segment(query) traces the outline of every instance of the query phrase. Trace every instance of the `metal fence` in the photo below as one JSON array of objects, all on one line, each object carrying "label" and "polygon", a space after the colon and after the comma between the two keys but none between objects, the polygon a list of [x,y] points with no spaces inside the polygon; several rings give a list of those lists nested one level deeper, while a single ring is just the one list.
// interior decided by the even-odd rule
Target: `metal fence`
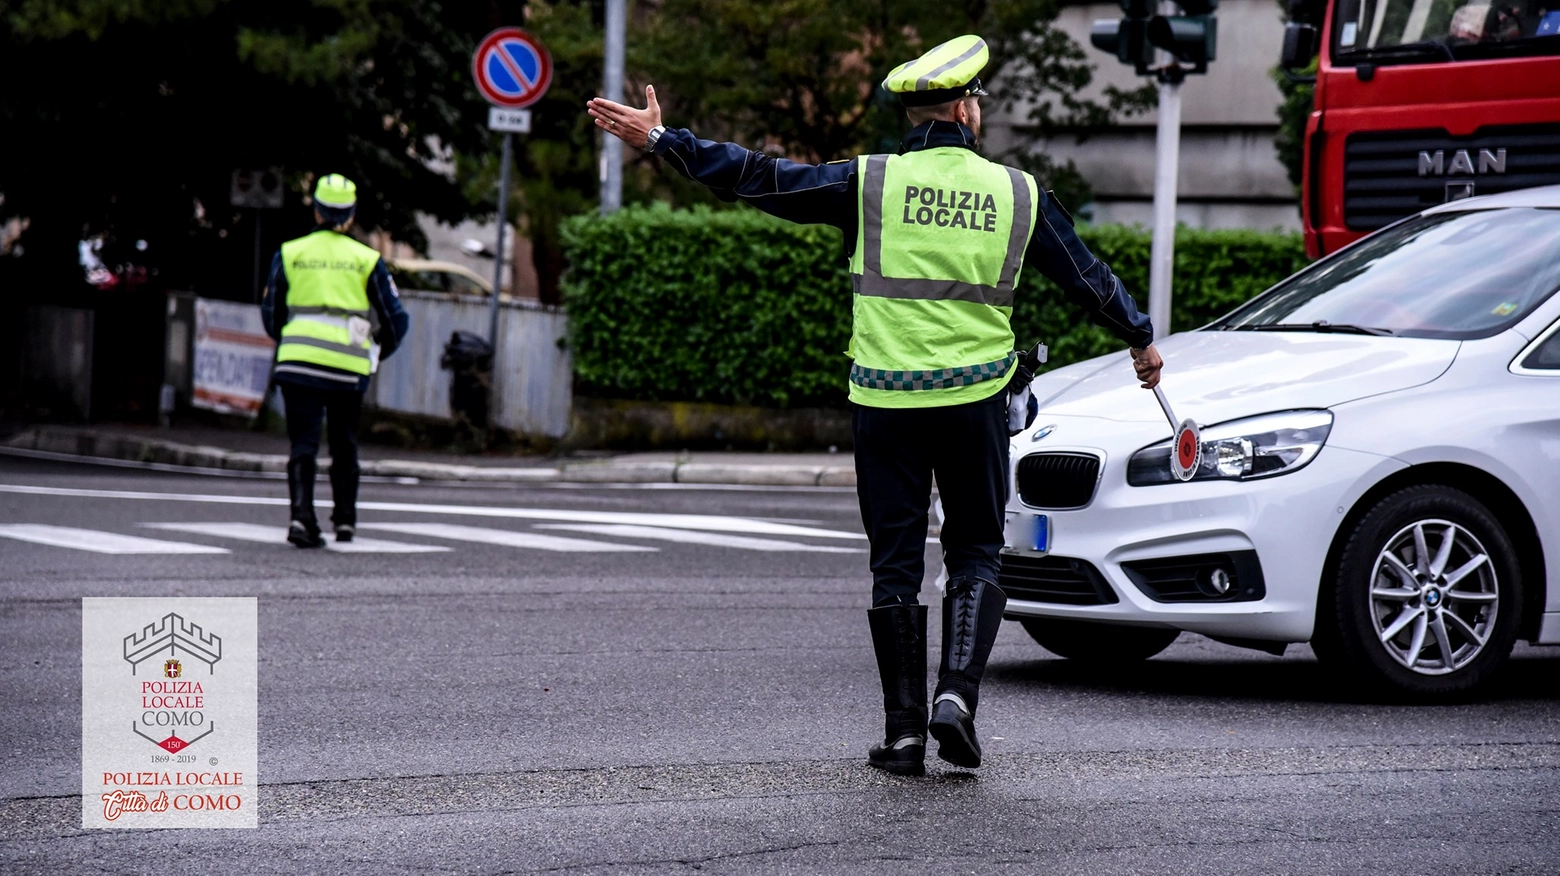
[{"label": "metal fence", "polygon": [[[493,425],[527,436],[562,438],[569,429],[572,398],[572,363],[563,341],[566,335],[566,316],[563,309],[524,300],[500,301],[493,401],[489,416]],[[390,411],[444,419],[451,418],[451,372],[439,366],[443,349],[454,331],[465,330],[486,338],[488,327],[488,299],[439,293],[402,291],[402,303],[411,317],[411,332],[396,353],[381,365],[371,384],[366,404]]]}]

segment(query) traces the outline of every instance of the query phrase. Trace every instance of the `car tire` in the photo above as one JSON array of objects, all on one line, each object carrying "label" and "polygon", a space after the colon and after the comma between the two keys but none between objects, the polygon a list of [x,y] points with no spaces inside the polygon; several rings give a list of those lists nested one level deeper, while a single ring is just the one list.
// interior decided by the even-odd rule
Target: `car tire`
[{"label": "car tire", "polygon": [[1374,691],[1425,700],[1450,699],[1473,692],[1504,664],[1515,642],[1521,618],[1522,588],[1516,551],[1497,518],[1474,497],[1448,486],[1424,485],[1404,488],[1381,499],[1357,522],[1341,554],[1334,578],[1324,586],[1313,645],[1318,657]]},{"label": "car tire", "polygon": [[1019,621],[1028,634],[1043,648],[1069,660],[1104,665],[1135,663],[1155,656],[1170,646],[1178,638],[1180,630],[1134,627],[1050,618],[1024,618]]}]

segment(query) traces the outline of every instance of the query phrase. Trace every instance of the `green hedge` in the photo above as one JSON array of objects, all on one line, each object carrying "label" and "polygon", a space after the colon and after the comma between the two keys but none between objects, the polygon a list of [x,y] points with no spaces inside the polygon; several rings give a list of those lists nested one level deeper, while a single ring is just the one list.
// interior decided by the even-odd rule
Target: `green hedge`
[{"label": "green hedge", "polygon": [[[570,268],[563,282],[571,326],[570,340],[579,393],[599,397],[650,400],[689,400],[785,407],[843,405],[851,304],[850,284],[839,231],[828,227],[791,225],[750,210],[674,210],[659,205],[569,219],[562,232]],[[1206,323],[1301,267],[1306,262],[1299,234],[1181,229],[1177,235],[1173,324],[1177,331]],[[1111,334],[1088,323],[1036,269],[1023,271],[1013,325],[1020,344],[1049,343],[1053,368],[1121,348]],[[1112,266],[1145,308],[1150,244],[1146,231],[1118,226],[1087,226],[1078,231],[1094,253]]]}]

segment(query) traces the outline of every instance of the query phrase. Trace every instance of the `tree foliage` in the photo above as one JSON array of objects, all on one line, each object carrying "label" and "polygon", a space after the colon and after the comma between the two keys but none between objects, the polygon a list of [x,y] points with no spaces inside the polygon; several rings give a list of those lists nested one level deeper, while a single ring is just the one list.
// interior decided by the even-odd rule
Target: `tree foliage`
[{"label": "tree foliage", "polygon": [[20,0],[0,6],[0,130],[0,216],[26,216],[30,224],[22,240],[29,276],[57,286],[74,271],[75,245],[86,233],[149,242],[147,259],[159,265],[168,283],[248,287],[254,219],[228,204],[232,171],[282,167],[291,190],[287,209],[267,216],[266,250],[311,223],[302,202],[308,179],[319,172],[342,172],[360,182],[359,223],[414,243],[421,240],[414,216],[423,211],[453,222],[470,213],[471,205],[457,184],[435,168],[444,148],[469,153],[486,148],[485,113],[470,81],[468,52],[490,26],[520,17],[519,3],[502,0],[454,3],[387,0]]}]

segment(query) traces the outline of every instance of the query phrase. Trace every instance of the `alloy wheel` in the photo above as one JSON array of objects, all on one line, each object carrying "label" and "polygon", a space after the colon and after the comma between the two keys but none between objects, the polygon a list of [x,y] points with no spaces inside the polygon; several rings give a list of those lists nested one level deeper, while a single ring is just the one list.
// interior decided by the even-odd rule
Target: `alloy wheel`
[{"label": "alloy wheel", "polygon": [[1386,541],[1375,562],[1371,576],[1370,607],[1376,635],[1386,652],[1402,666],[1422,675],[1447,675],[1465,666],[1482,652],[1494,629],[1500,605],[1496,566],[1482,544],[1467,528],[1443,519],[1424,519],[1404,527]]}]

